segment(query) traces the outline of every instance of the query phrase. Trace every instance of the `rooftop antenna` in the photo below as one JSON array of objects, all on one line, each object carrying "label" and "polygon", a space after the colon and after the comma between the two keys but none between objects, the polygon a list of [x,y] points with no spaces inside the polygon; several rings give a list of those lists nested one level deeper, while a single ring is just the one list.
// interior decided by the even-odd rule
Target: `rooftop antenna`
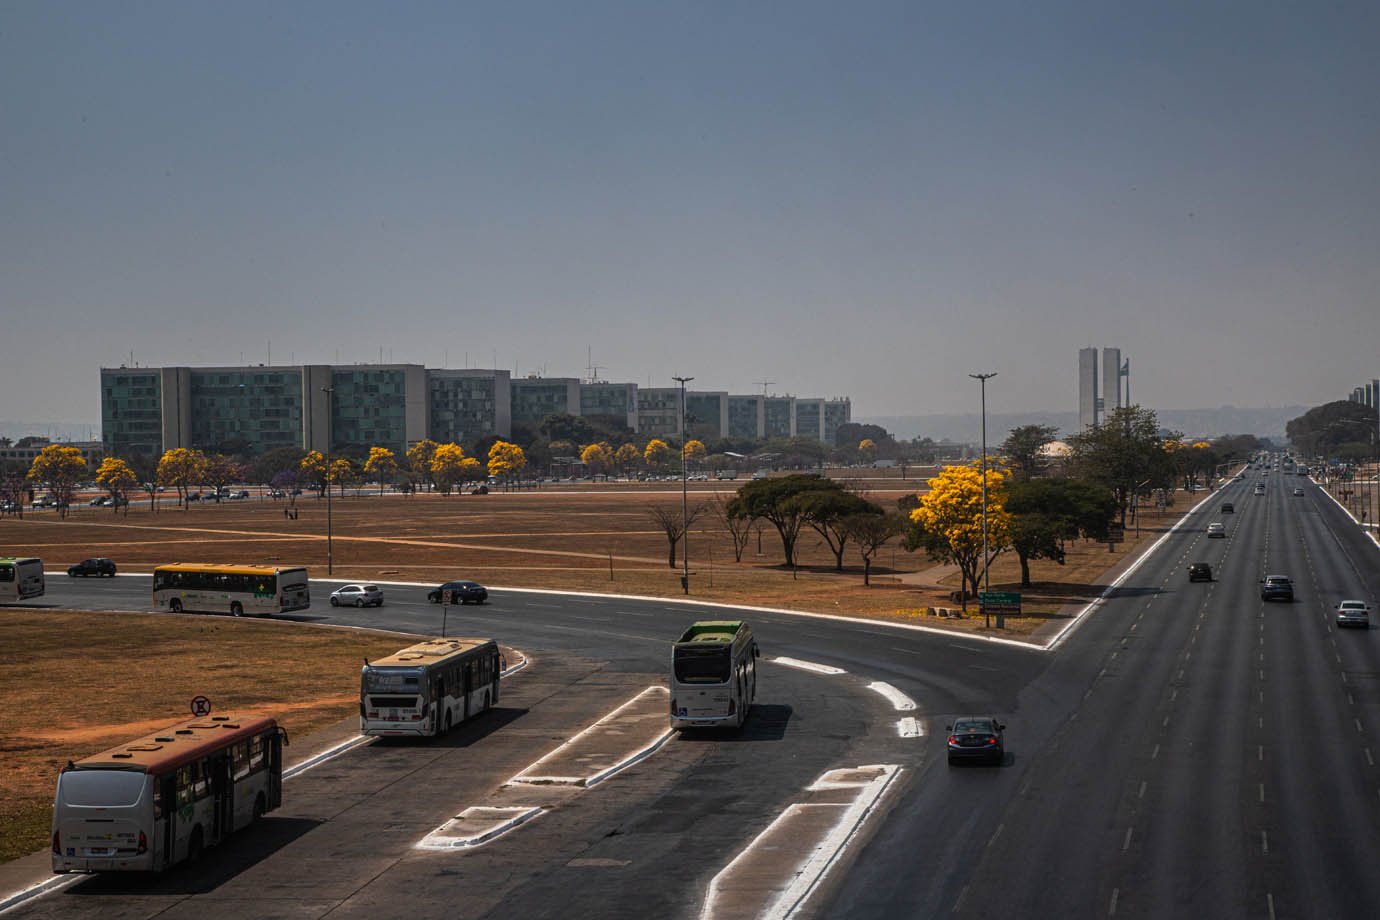
[{"label": "rooftop antenna", "polygon": [[762,386],[763,390],[763,397],[766,398],[768,394],[768,387],[775,384],[775,381],[766,380],[762,381],[753,382],[755,386]]}]

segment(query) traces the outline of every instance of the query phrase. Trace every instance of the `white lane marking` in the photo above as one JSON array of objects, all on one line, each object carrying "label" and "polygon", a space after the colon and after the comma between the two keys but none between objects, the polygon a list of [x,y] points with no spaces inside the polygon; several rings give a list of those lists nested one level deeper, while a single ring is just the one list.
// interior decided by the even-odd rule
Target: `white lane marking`
[{"label": "white lane marking", "polygon": [[[795,915],[814,892],[862,825],[903,770],[898,764],[876,764],[856,768],[879,771],[877,777],[862,787],[853,802],[846,808],[825,837],[793,872],[793,880],[775,901],[759,916],[765,920],[784,920]],[[780,815],[711,880],[700,916],[704,920],[713,920],[720,895],[720,880],[728,876],[736,865],[752,854],[758,842],[773,832],[779,825],[805,806],[793,804]]]},{"label": "white lane marking", "polygon": [[0,914],[27,901],[61,889],[87,877],[82,874],[72,874],[68,875],[54,875],[43,881],[0,899]]},{"label": "white lane marking", "polygon": [[788,657],[768,658],[768,661],[790,667],[822,674],[834,675],[847,673],[844,669]]},{"label": "white lane marking", "polygon": [[1147,787],[1147,781],[1141,781],[1138,794],[1138,798],[1142,798],[1143,800]]},{"label": "white lane marking", "polygon": [[891,702],[896,711],[912,711],[916,709],[916,704],[909,696],[892,685],[885,682],[876,681],[867,685],[867,689],[877,692]]},{"label": "white lane marking", "polygon": [[1119,893],[1119,888],[1114,888],[1111,897],[1108,914],[1110,916],[1116,915],[1118,897]]},{"label": "white lane marking", "polygon": [[1127,851],[1131,842],[1133,833],[1133,827],[1128,827],[1125,834],[1122,847],[1123,852]]},{"label": "white lane marking", "polygon": [[924,732],[923,723],[913,717],[905,717],[897,722],[897,728],[899,737],[907,738],[914,737],[924,737]]}]

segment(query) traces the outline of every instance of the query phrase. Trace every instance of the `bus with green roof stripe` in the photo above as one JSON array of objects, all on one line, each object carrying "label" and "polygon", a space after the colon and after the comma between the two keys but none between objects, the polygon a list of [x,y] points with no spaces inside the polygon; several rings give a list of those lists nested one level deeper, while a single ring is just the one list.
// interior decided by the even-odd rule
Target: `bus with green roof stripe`
[{"label": "bus with green roof stripe", "polygon": [[755,662],[761,653],[749,624],[739,620],[711,620],[694,622],[673,645],[670,687],[670,726],[677,730],[705,727],[742,727],[756,692]]}]

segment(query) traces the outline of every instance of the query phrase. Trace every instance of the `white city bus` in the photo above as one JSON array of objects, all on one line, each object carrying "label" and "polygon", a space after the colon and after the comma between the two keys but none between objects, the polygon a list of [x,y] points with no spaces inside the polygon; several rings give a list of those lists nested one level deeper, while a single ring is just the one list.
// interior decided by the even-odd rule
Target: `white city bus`
[{"label": "white city bus", "polygon": [[310,599],[307,569],[299,567],[283,568],[267,565],[231,565],[175,563],[154,568],[153,603],[155,609],[174,612],[193,611],[262,616],[308,608]]},{"label": "white city bus", "polygon": [[700,621],[691,625],[673,646],[670,686],[670,724],[673,729],[700,727],[742,726],[755,695],[756,684],[755,659],[761,655],[750,626],[742,621]]},{"label": "white city bus", "polygon": [[366,735],[395,736],[431,736],[443,733],[455,725],[488,709],[499,700],[499,677],[505,666],[494,639],[472,638],[444,638],[424,641],[372,663],[366,661],[362,670],[360,704],[361,732]]},{"label": "white city bus", "polygon": [[9,603],[41,596],[45,593],[45,585],[43,565],[41,559],[33,558],[0,557],[0,603]]},{"label": "white city bus", "polygon": [[273,718],[230,715],[193,719],[67,765],[59,776],[54,807],[51,856],[53,872],[159,871],[184,860],[195,860],[203,850],[281,805],[282,749],[287,736]]}]

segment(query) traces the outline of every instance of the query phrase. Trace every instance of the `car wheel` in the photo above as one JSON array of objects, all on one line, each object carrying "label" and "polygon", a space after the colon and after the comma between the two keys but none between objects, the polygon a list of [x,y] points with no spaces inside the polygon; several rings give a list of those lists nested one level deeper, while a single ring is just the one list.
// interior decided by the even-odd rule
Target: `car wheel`
[{"label": "car wheel", "polygon": [[365,602],[362,597],[355,600],[355,606],[358,608],[362,608],[365,606]]},{"label": "car wheel", "polygon": [[337,597],[331,595],[329,602],[332,607],[339,607],[339,601]]},{"label": "car wheel", "polygon": [[179,613],[183,610],[182,605],[179,599],[175,598],[169,601],[169,608],[170,612]]}]

